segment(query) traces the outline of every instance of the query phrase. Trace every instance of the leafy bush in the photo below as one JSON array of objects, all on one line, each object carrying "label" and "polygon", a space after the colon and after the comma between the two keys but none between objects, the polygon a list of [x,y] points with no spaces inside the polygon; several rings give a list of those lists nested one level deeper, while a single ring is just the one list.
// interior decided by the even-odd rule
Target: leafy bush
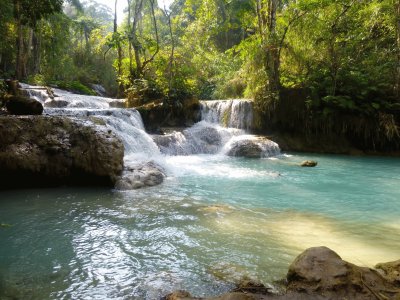
[{"label": "leafy bush", "polygon": [[72,81],[68,82],[64,81],[58,81],[54,83],[59,87],[59,88],[67,90],[75,93],[87,95],[96,95],[95,91],[81,83],[77,81]]},{"label": "leafy bush", "polygon": [[47,80],[46,82],[45,76],[44,76],[40,74],[35,74],[37,75],[32,75],[28,76],[27,82],[32,85],[47,85]]},{"label": "leafy bush", "polygon": [[128,104],[130,107],[134,106],[138,106],[163,97],[163,93],[158,86],[155,81],[151,80],[141,79],[135,79],[132,85],[127,89],[125,91],[128,100]]}]

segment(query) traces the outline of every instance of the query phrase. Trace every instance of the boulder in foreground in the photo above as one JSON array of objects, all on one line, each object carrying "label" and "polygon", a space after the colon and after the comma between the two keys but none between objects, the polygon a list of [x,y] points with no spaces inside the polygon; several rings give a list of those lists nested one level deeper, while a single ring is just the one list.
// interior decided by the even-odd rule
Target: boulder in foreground
[{"label": "boulder in foreground", "polygon": [[326,247],[314,247],[306,250],[297,257],[291,265],[287,274],[286,293],[278,295],[270,293],[268,289],[260,285],[255,285],[240,287],[231,292],[220,296],[208,298],[196,298],[187,293],[181,291],[173,293],[164,298],[168,300],[195,300],[199,299],[218,300],[252,300],[256,299],[273,300],[337,300],[341,299],[364,300],[386,300],[391,299],[396,300],[400,299],[400,283],[397,279],[400,265],[400,261],[381,264],[377,265],[378,270],[357,266],[341,259],[338,254]]},{"label": "boulder in foreground", "polygon": [[42,114],[44,109],[42,104],[40,102],[33,99],[28,98],[20,96],[11,96],[6,99],[6,107],[8,112],[13,115],[40,115]]}]

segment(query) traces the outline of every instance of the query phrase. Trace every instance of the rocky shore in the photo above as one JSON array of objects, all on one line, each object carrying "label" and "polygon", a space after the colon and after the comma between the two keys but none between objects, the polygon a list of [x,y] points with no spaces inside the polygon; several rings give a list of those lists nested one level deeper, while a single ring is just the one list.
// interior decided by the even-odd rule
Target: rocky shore
[{"label": "rocky shore", "polygon": [[338,254],[326,247],[314,247],[306,250],[297,257],[290,266],[285,281],[284,279],[285,292],[279,295],[271,293],[269,289],[261,284],[248,281],[239,284],[236,289],[229,293],[217,297],[205,298],[194,297],[185,291],[177,291],[166,296],[163,300],[198,300],[202,299],[215,300],[262,300],[336,300],[340,299],[357,300],[387,300],[391,299],[396,300],[400,299],[400,260],[392,262],[378,264],[375,269],[365,267],[361,267],[342,260]]}]

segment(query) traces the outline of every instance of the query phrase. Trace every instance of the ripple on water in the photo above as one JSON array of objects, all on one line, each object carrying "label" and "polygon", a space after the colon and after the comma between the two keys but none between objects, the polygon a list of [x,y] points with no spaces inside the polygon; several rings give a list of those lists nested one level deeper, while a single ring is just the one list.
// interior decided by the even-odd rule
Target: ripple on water
[{"label": "ripple on water", "polygon": [[[377,262],[399,259],[400,236],[399,175],[400,160],[396,159],[374,158],[355,158],[336,156],[282,156],[276,159],[250,160],[218,156],[199,155],[183,157],[165,158],[169,176],[161,186],[130,192],[118,192],[100,189],[73,189],[13,191],[0,193],[0,222],[12,225],[0,228],[0,250],[0,298],[63,299],[156,299],[172,290],[185,289],[198,296],[215,295],[229,290],[234,282],[243,277],[256,278],[267,284],[284,277],[293,258],[307,247],[325,245],[335,250],[345,259],[361,265],[372,266]],[[297,166],[304,159],[316,159],[319,163],[317,168],[305,169]]]}]

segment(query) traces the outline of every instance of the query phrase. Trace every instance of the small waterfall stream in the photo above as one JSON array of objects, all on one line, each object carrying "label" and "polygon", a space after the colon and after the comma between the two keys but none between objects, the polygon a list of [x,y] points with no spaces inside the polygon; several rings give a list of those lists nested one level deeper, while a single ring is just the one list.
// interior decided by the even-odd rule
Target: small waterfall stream
[{"label": "small waterfall stream", "polygon": [[242,129],[249,131],[253,126],[253,105],[251,101],[246,99],[236,99],[234,100],[223,100],[201,101],[202,113],[202,119],[208,122],[213,123],[217,123],[222,125],[226,127]]}]

